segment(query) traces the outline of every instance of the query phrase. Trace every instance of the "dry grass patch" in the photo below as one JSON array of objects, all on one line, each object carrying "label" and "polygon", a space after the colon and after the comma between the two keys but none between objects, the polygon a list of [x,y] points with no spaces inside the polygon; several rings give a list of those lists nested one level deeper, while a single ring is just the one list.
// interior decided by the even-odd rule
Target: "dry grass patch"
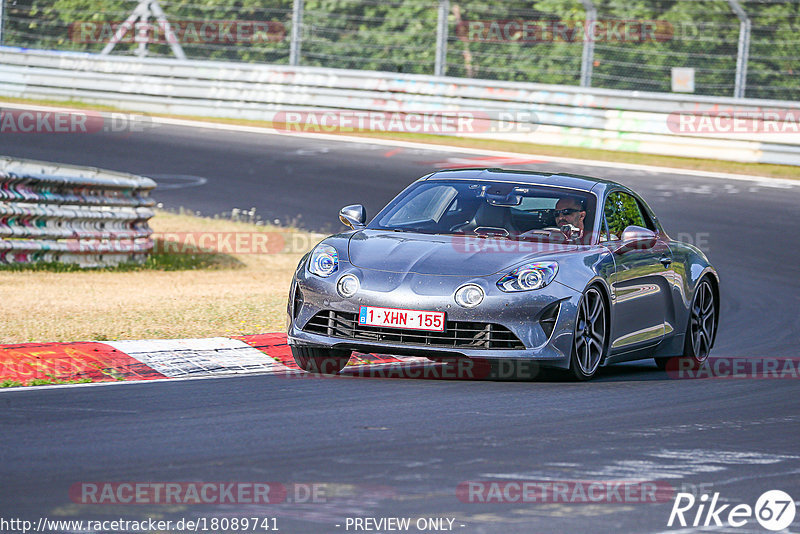
[{"label": "dry grass patch", "polygon": [[[3,320],[0,326],[0,343],[234,336],[284,330],[287,296],[291,277],[299,260],[322,236],[290,230],[220,219],[212,219],[160,211],[151,221],[154,231],[169,238],[170,233],[189,232],[240,233],[250,236],[267,232],[281,232],[281,237],[296,236],[290,241],[297,250],[266,254],[177,254],[157,255],[147,268],[70,272],[36,271],[0,271],[0,300],[3,304]],[[191,252],[185,242],[170,249]]]}]

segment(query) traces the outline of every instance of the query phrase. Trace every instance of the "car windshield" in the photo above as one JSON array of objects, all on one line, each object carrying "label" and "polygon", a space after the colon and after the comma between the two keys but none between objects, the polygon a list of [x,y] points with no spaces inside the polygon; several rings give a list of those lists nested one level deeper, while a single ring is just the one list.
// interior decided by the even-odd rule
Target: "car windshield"
[{"label": "car windshield", "polygon": [[496,182],[455,180],[451,181],[433,180],[412,184],[380,212],[370,224],[368,228],[434,234],[455,234],[563,241],[564,235],[560,229],[569,222],[576,230],[566,239],[586,242],[593,226],[594,196],[584,191],[537,185]]}]

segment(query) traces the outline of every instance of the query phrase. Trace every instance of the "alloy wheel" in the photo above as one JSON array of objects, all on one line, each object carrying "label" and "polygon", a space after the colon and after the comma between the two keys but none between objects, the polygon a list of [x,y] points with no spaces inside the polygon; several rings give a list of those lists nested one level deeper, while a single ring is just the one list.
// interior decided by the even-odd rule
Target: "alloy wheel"
[{"label": "alloy wheel", "polygon": [[579,306],[574,339],[574,349],[575,361],[584,375],[589,376],[593,375],[599,365],[605,350],[606,324],[605,302],[599,291],[591,287],[584,295]]},{"label": "alloy wheel", "polygon": [[716,318],[714,296],[713,291],[709,283],[704,279],[697,288],[691,310],[690,323],[690,336],[694,358],[699,362],[705,361],[708,357],[714,338],[716,327]]}]

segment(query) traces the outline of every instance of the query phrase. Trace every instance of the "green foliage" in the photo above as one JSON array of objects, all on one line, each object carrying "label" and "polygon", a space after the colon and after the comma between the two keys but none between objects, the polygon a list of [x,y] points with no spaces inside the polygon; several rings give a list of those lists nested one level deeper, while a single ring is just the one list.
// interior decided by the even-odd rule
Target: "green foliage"
[{"label": "green foliage", "polygon": [[435,59],[435,51],[438,1],[432,0],[417,0],[402,2],[377,2],[346,0],[306,0],[303,20],[304,26],[302,56],[304,65],[431,74]]},{"label": "green foliage", "polygon": [[[592,87],[670,92],[672,67],[694,67],[696,94],[729,96],[733,94],[740,23],[726,0],[594,0],[598,20],[652,22],[658,30],[656,39],[599,38],[594,44]],[[438,0],[305,0],[301,41],[301,65],[425,74],[434,74]],[[580,82],[583,39],[569,40],[546,37],[539,39],[505,38],[497,40],[469,39],[464,30],[470,22],[555,22],[581,29],[587,16],[580,0],[449,0],[447,74],[451,76],[575,85]],[[797,55],[800,25],[800,2],[745,0],[741,3],[752,20],[752,41],[749,54],[747,96],[792,100],[800,99],[800,59]],[[285,31],[269,41],[183,43],[189,58],[288,64],[292,22],[292,0],[161,0],[161,4],[171,21],[259,21],[282,25]],[[84,42],[76,37],[76,23],[123,22],[136,6],[134,0],[6,0],[5,44],[37,48],[99,52],[106,42]],[[148,44],[148,55],[171,57],[168,44]],[[137,43],[120,43],[113,53],[132,54],[137,50]]]},{"label": "green foliage", "polygon": [[[127,19],[138,3],[130,0],[16,0],[8,9],[5,44],[39,48],[100,52],[105,45],[111,28]],[[161,1],[162,6],[171,22],[237,21],[256,22],[275,22],[289,28],[292,0],[228,0],[199,3],[195,0]],[[188,57],[201,59],[223,59],[243,61],[288,62],[288,42],[285,38],[278,41],[259,39],[254,41],[228,42],[223,36],[217,39],[208,39],[201,43],[182,45]],[[124,41],[115,46],[114,53],[133,54],[139,45],[133,41],[133,34],[129,33]],[[173,56],[169,44],[148,44],[148,56]],[[85,23],[86,33],[80,31]],[[95,41],[94,35],[104,38]]]},{"label": "green foliage", "polygon": [[93,381],[89,378],[85,378],[81,379],[70,380],[50,379],[32,379],[25,384],[21,382],[13,380],[5,380],[0,383],[0,388],[16,387],[31,386],[52,385],[75,384],[86,383],[90,383]]},{"label": "green foliage", "polygon": [[[508,23],[527,24],[534,28],[549,28],[548,24],[561,22],[580,25],[585,16],[580,0],[544,0],[537,2],[511,1],[502,3],[471,0],[454,1],[451,29],[451,35],[457,35],[448,48],[448,74],[476,78],[574,85],[579,84],[582,49],[581,44],[548,38],[546,29],[527,38],[512,31],[498,34],[491,25],[492,20],[500,23],[502,28],[510,28]],[[469,31],[464,36],[463,29],[472,27],[473,22],[488,28],[486,33]]]},{"label": "green foliage", "polygon": [[[92,271],[117,272],[126,272],[146,270],[166,271],[204,270],[208,269],[239,268],[243,266],[242,262],[229,255],[213,253],[204,253],[200,251],[180,253],[163,251],[164,244],[156,242],[156,252],[150,254],[144,263],[123,263],[113,267],[105,267],[91,268]],[[24,271],[43,272],[80,272],[88,270],[77,265],[55,262],[0,264],[0,271],[20,272]]]},{"label": "green foliage", "polygon": [[604,211],[609,230],[612,235],[612,239],[617,239],[621,236],[624,229],[630,225],[645,226],[644,220],[636,200],[630,195],[618,192],[619,193],[612,193],[608,198],[604,207]]}]

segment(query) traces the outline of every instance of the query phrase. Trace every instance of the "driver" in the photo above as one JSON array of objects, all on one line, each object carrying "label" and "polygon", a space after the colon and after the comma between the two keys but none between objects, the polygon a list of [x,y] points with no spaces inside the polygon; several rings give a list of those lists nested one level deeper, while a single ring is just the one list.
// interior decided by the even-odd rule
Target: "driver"
[{"label": "driver", "polygon": [[581,201],[573,197],[564,197],[557,202],[554,213],[556,223],[559,228],[564,225],[569,224],[579,229],[580,233],[579,236],[583,237],[584,231],[584,220],[586,215],[586,211]]}]

